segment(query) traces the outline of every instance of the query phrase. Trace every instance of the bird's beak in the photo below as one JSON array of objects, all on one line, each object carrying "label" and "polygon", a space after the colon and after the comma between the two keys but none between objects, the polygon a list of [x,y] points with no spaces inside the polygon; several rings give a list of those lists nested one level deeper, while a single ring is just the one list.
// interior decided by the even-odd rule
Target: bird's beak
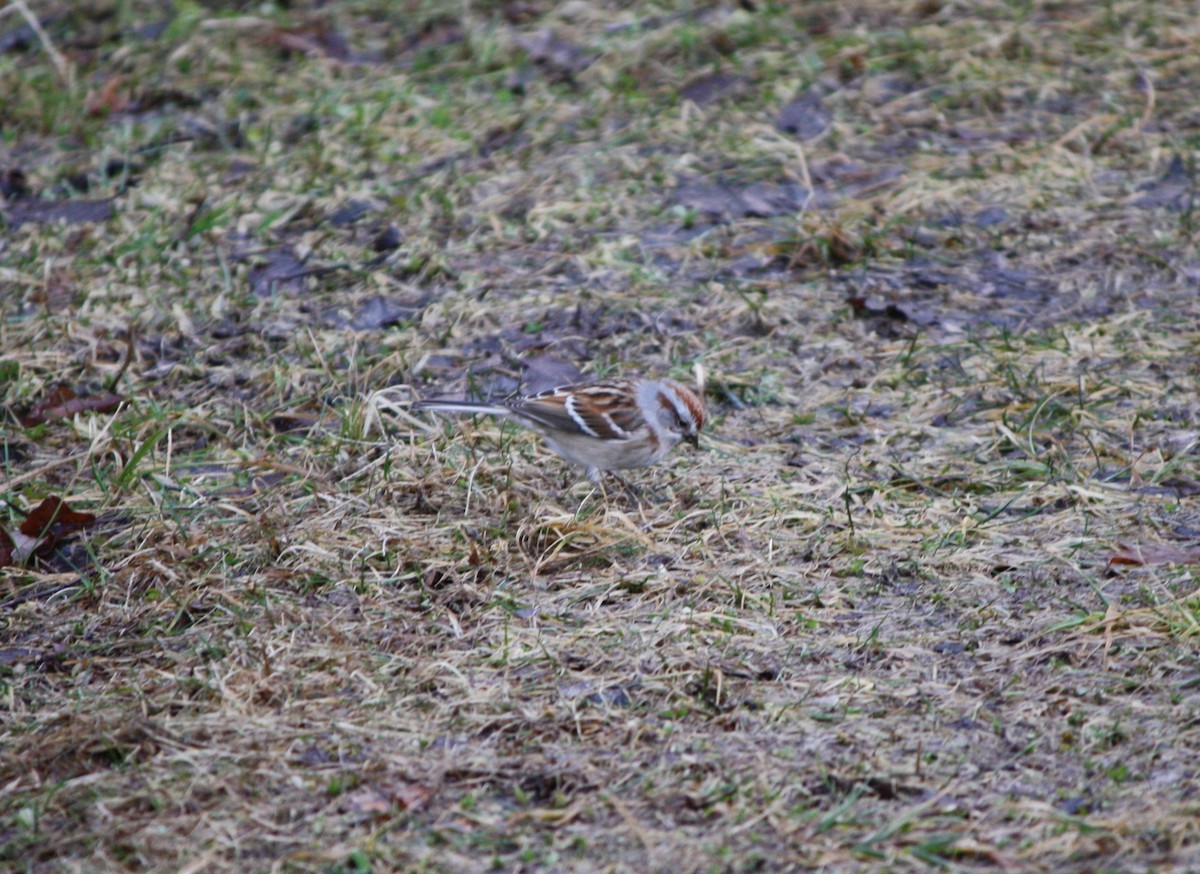
[{"label": "bird's beak", "polygon": [[686,437],[683,438],[695,448],[698,449],[699,447],[699,439],[698,434],[695,433],[684,436]]}]

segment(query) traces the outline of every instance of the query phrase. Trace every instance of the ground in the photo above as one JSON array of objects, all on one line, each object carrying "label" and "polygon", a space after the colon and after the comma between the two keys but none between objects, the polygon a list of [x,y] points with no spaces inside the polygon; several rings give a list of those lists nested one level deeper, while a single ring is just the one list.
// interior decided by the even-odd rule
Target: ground
[{"label": "ground", "polygon": [[[0,858],[8,871],[285,872],[416,871],[1200,871],[1200,509],[1200,265],[1196,217],[1200,20],[1189,2],[699,2],[196,2],[15,0],[0,9],[0,386],[3,390],[0,487]],[[699,450],[630,475],[641,496],[599,491],[524,431],[486,418],[432,419],[408,410],[417,396],[501,396],[579,373],[702,379],[711,421]]]}]

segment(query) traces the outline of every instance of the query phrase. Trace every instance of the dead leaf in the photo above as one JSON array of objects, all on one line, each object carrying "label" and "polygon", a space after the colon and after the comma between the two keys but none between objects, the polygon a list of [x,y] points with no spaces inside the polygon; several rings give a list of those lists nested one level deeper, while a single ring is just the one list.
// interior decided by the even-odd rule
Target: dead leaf
[{"label": "dead leaf", "polygon": [[20,202],[12,208],[8,218],[14,230],[25,224],[47,224],[61,221],[67,224],[104,222],[114,214],[111,200],[26,201]]},{"label": "dead leaf", "polygon": [[66,403],[76,398],[75,392],[67,384],[59,383],[52,386],[42,400],[37,403],[21,421],[24,427],[31,427],[46,420],[44,413],[48,410]]},{"label": "dead leaf", "polygon": [[378,233],[371,242],[371,248],[377,253],[385,253],[393,251],[400,246],[404,239],[404,233],[394,224],[390,224]]},{"label": "dead leaf", "polygon": [[29,196],[31,192],[26,175],[20,168],[13,167],[0,170],[0,198],[11,201]]},{"label": "dead leaf", "polygon": [[682,179],[675,192],[674,203],[701,214],[704,219],[727,221],[742,217],[765,218],[794,213],[805,205],[808,199],[807,193],[797,184],[792,182],[772,183],[709,183],[694,179]]},{"label": "dead leaf", "polygon": [[832,114],[824,105],[819,95],[810,92],[794,99],[783,108],[775,122],[776,128],[782,132],[790,134],[801,140],[812,139],[825,131],[832,120]]},{"label": "dead leaf", "polygon": [[1170,544],[1148,543],[1150,544],[1118,544],[1118,549],[1108,560],[1108,567],[1120,565],[1142,566],[1162,564],[1170,564],[1185,565],[1200,564],[1200,546],[1189,546]]},{"label": "dead leaf", "polygon": [[393,785],[386,787],[365,786],[346,796],[346,802],[349,812],[376,817],[387,815],[394,807],[401,811],[418,809],[428,801],[435,792],[431,787],[399,780]]},{"label": "dead leaf", "polygon": [[1158,485],[1163,488],[1169,490],[1179,497],[1191,497],[1200,494],[1200,481],[1184,477],[1179,477],[1159,480]]},{"label": "dead leaf", "polygon": [[48,496],[31,512],[26,517],[19,527],[19,531],[27,536],[56,541],[75,531],[94,523],[96,519],[94,514],[73,510],[67,503],[57,496]]},{"label": "dead leaf", "polygon": [[748,81],[745,77],[721,72],[717,72],[698,77],[687,83],[680,91],[680,100],[693,102],[698,106],[704,106],[730,96],[738,95],[746,89]]},{"label": "dead leaf", "polygon": [[119,113],[128,109],[132,101],[131,93],[128,88],[123,88],[125,81],[123,76],[118,74],[113,76],[96,92],[90,93],[85,100],[85,112],[90,117],[100,117]]},{"label": "dead leaf", "polygon": [[0,648],[0,665],[10,665],[14,664],[40,660],[44,658],[42,651],[26,647],[7,647],[5,648]]},{"label": "dead leaf", "polygon": [[938,319],[935,314],[921,310],[910,303],[901,303],[886,300],[876,295],[867,296],[851,295],[847,301],[855,315],[861,318],[884,318],[902,322],[909,321],[919,325],[926,326],[937,323]]},{"label": "dead leaf", "polygon": [[1008,219],[1008,212],[1001,207],[994,206],[981,209],[970,218],[977,228],[986,228],[1001,224]]},{"label": "dead leaf", "polygon": [[11,532],[0,530],[0,566],[24,565],[33,557],[45,557],[65,538],[76,531],[94,523],[96,518],[93,514],[73,510],[65,501],[55,495],[46,498],[25,518],[17,529]]},{"label": "dead leaf", "polygon": [[[222,181],[223,185],[234,186],[258,170],[258,166],[255,162],[241,158],[231,160]],[[189,229],[195,223],[195,219],[200,214],[203,204],[203,199],[200,199],[188,224]]]},{"label": "dead leaf", "polygon": [[400,782],[391,786],[391,794],[396,803],[404,810],[415,810],[421,808],[434,794],[434,788],[414,783]]},{"label": "dead leaf", "polygon": [[348,812],[373,816],[383,816],[391,810],[391,801],[384,793],[372,786],[365,786],[347,795],[345,800]]},{"label": "dead leaf", "polygon": [[312,57],[324,56],[333,60],[344,62],[355,60],[345,36],[326,22],[316,22],[311,25],[287,29],[275,29],[261,36],[262,44],[278,46],[286,54],[291,53],[302,54]]},{"label": "dead leaf", "polygon": [[336,209],[329,217],[329,222],[333,227],[340,228],[352,225],[371,213],[381,211],[385,206],[381,203],[373,200],[361,199],[351,199]]},{"label": "dead leaf", "polygon": [[112,412],[125,400],[124,396],[109,392],[92,395],[79,396],[66,384],[58,384],[21,419],[22,427],[29,428],[50,421],[72,417],[81,412],[93,411],[103,413]]},{"label": "dead leaf", "polygon": [[424,305],[424,301],[403,301],[376,295],[368,298],[361,304],[358,311],[350,321],[350,327],[356,330],[381,330],[412,319],[419,313]]},{"label": "dead leaf", "polygon": [[531,60],[560,78],[570,79],[590,66],[595,61],[595,56],[576,45],[558,36],[551,29],[543,29],[533,34],[518,38],[518,45],[527,52]]},{"label": "dead leaf", "polygon": [[313,430],[321,423],[320,417],[314,414],[302,413],[282,413],[271,417],[269,421],[276,432],[281,433],[306,432]]},{"label": "dead leaf", "polygon": [[141,114],[167,107],[184,108],[192,108],[202,106],[204,101],[200,96],[180,89],[167,87],[168,88],[150,88],[133,94],[128,111]]},{"label": "dead leaf", "polygon": [[1170,210],[1181,211],[1187,209],[1196,200],[1197,182],[1193,170],[1189,168],[1181,155],[1175,154],[1172,158],[1165,173],[1160,179],[1137,186],[1145,193],[1131,201],[1134,206],[1146,208],[1165,208]]},{"label": "dead leaf", "polygon": [[770,266],[790,271],[805,270],[815,266],[835,266],[854,262],[864,255],[861,246],[836,223],[825,223],[814,227],[799,235],[791,235],[748,248],[746,253],[763,257],[760,270]]},{"label": "dead leaf", "polygon": [[252,268],[249,272],[249,279],[254,293],[260,297],[269,297],[279,292],[292,293],[302,292],[305,287],[305,277],[310,274],[302,261],[285,247],[268,251],[266,263]]},{"label": "dead leaf", "polygon": [[540,355],[521,361],[523,369],[523,392],[534,395],[539,392],[582,381],[583,375],[579,369],[569,362],[553,355]]},{"label": "dead leaf", "polygon": [[465,40],[465,33],[461,22],[454,16],[448,15],[443,17],[430,20],[424,24],[420,30],[408,37],[405,43],[404,50],[409,52],[440,48],[460,43]]},{"label": "dead leaf", "polygon": [[7,567],[17,563],[15,560],[17,552],[16,545],[8,533],[0,528],[0,567]]},{"label": "dead leaf", "polygon": [[77,277],[74,271],[66,265],[60,263],[54,265],[47,271],[43,285],[39,288],[34,288],[28,299],[51,310],[62,310],[67,308],[72,302],[78,289]]}]

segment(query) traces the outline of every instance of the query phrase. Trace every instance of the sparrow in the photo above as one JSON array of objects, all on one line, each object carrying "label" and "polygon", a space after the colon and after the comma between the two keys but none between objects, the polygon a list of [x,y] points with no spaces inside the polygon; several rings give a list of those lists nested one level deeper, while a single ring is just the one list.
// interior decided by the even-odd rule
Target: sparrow
[{"label": "sparrow", "polygon": [[630,378],[581,383],[559,387],[531,395],[516,396],[497,403],[435,399],[416,401],[411,410],[450,414],[459,413],[491,415],[508,419],[540,435],[551,449],[566,460],[583,467],[589,480],[600,486],[603,473],[657,463],[683,440],[698,448],[698,436],[706,418],[703,405],[696,393],[673,379]]}]

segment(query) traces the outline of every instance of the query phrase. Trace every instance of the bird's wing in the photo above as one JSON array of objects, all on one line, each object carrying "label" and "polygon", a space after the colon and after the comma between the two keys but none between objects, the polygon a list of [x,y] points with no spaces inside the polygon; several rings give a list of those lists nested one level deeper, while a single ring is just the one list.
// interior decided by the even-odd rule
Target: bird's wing
[{"label": "bird's wing", "polygon": [[628,440],[644,421],[628,391],[614,384],[594,383],[585,385],[560,387],[532,396],[514,399],[507,404],[515,413],[541,425],[549,430],[582,435],[608,440]]}]

